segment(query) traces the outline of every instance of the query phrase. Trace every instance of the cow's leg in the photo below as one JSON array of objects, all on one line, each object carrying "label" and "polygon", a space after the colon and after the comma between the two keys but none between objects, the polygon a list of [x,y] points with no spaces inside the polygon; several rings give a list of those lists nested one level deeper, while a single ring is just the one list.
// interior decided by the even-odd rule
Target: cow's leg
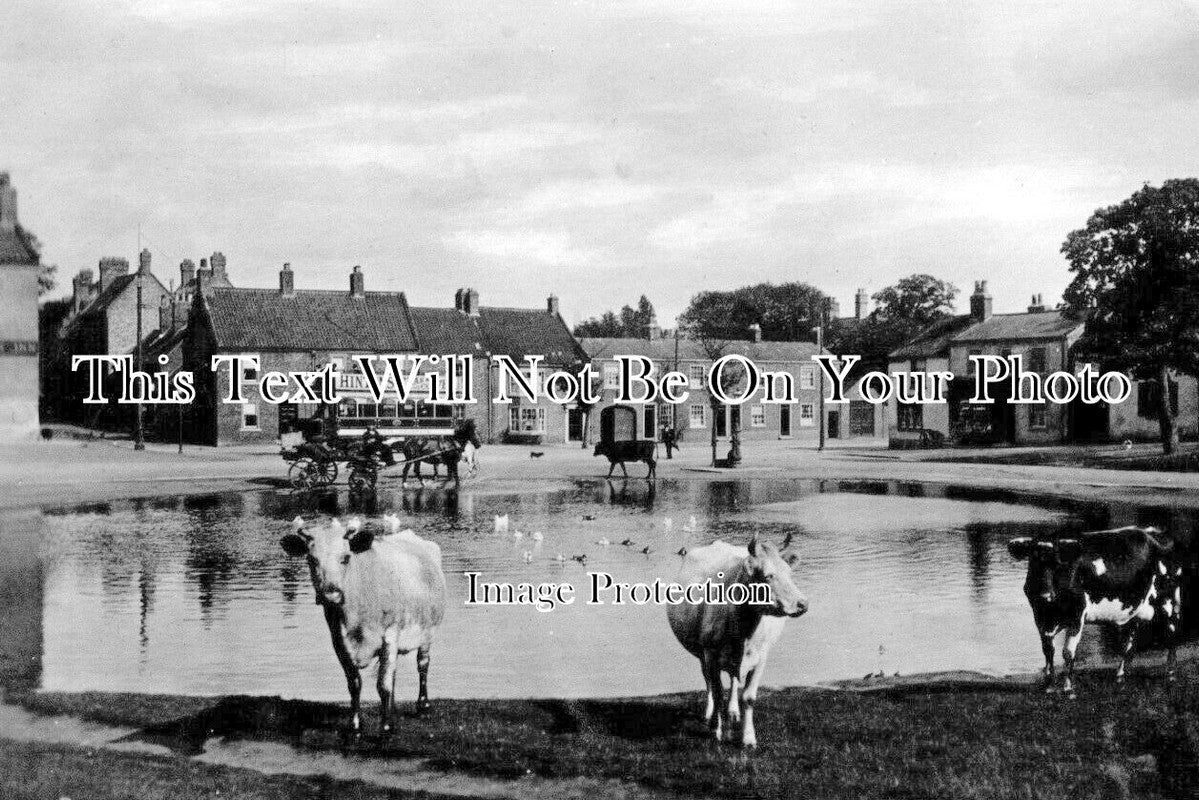
[{"label": "cow's leg", "polygon": [[1134,646],[1139,627],[1138,621],[1134,619],[1125,625],[1121,632],[1120,659],[1115,676],[1116,687],[1122,687],[1125,681],[1126,666],[1130,659]]},{"label": "cow's leg", "polygon": [[1074,687],[1075,667],[1075,653],[1081,638],[1084,625],[1085,615],[1080,615],[1079,622],[1066,631],[1066,637],[1063,645],[1062,654],[1065,670],[1065,675],[1063,683],[1063,692],[1067,698],[1073,699],[1076,695]]},{"label": "cow's leg", "polygon": [[651,456],[647,460],[648,470],[647,479],[651,480],[656,477],[656,460]]},{"label": "cow's leg", "polygon": [[726,740],[732,742],[741,723],[741,698],[742,688],[739,674],[730,672],[730,681],[729,692],[726,705],[726,714],[727,724],[725,732]]},{"label": "cow's leg", "polygon": [[722,724],[725,711],[723,704],[723,688],[718,655],[715,651],[707,650],[704,654],[704,664],[705,678],[709,688],[712,709],[712,713],[708,721],[709,727],[717,741],[721,741],[723,730]]},{"label": "cow's leg", "polygon": [[619,463],[621,467],[624,479],[627,479],[628,477],[626,466],[624,461],[620,461]]},{"label": "cow's leg", "polygon": [[356,735],[360,732],[361,726],[360,713],[361,675],[357,666],[350,655],[344,639],[341,610],[336,607],[325,605],[324,610],[326,620],[330,633],[335,653],[344,672],[351,701],[351,731]]},{"label": "cow's leg", "polygon": [[610,461],[610,466],[609,471],[607,475],[608,478],[611,478],[613,472],[615,467],[616,463],[615,461]]},{"label": "cow's leg", "polygon": [[1052,629],[1050,630],[1039,630],[1042,649],[1045,660],[1043,687],[1046,692],[1053,691],[1055,680],[1055,669],[1054,664],[1055,656],[1054,639],[1057,631]]},{"label": "cow's leg", "polygon": [[379,657],[377,688],[380,699],[381,711],[381,730],[383,734],[391,733],[392,727],[391,720],[394,708],[394,687],[398,657],[396,651],[395,633],[389,632],[385,634]]},{"label": "cow's leg", "polygon": [[704,677],[706,696],[705,709],[703,713],[703,718],[704,722],[710,724],[715,713],[715,705],[713,691],[709,673],[706,664],[701,661],[701,669]]},{"label": "cow's leg", "polygon": [[427,684],[428,672],[430,661],[430,644],[427,643],[418,648],[416,660],[419,682],[418,695],[416,707],[418,713],[425,713],[430,707]]},{"label": "cow's leg", "polygon": [[1173,683],[1176,678],[1176,652],[1177,640],[1181,630],[1181,568],[1174,567],[1173,586],[1166,603],[1166,618],[1168,655],[1167,656],[1167,681]]},{"label": "cow's leg", "polygon": [[742,746],[752,748],[757,746],[755,730],[753,720],[753,711],[762,674],[762,666],[759,662],[759,666],[749,671],[745,678],[741,693],[742,709]]}]

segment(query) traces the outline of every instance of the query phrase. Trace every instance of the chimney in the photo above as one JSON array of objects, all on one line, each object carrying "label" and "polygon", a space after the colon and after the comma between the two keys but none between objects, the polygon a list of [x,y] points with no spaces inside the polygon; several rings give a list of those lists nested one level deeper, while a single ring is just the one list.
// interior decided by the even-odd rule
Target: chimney
[{"label": "chimney", "polygon": [[983,322],[989,319],[992,315],[992,298],[987,292],[987,281],[976,281],[974,293],[970,298],[970,311],[971,315],[976,322]]},{"label": "chimney", "polygon": [[463,288],[459,288],[455,293],[455,310],[459,312],[463,311],[464,298],[466,290]]},{"label": "chimney", "polygon": [[364,276],[359,265],[355,265],[350,275],[350,293],[353,298],[365,298],[364,280]]},{"label": "chimney", "polygon": [[214,282],[228,283],[226,272],[226,257],[219,251],[212,254],[209,261],[213,276]]},{"label": "chimney", "polygon": [[102,292],[110,286],[116,278],[128,274],[129,264],[127,259],[116,257],[106,257],[99,260],[99,280],[98,291]]},{"label": "chimney", "polygon": [[150,274],[152,256],[150,251],[147,249],[143,249],[139,255],[139,274],[144,275]]},{"label": "chimney", "polygon": [[92,299],[94,274],[91,270],[85,269],[80,271],[73,279],[73,311],[77,313]]},{"label": "chimney", "polygon": [[759,323],[755,322],[749,325],[750,340],[754,343],[760,343],[762,340],[762,329]]},{"label": "chimney", "polygon": [[474,317],[479,316],[479,295],[477,291],[472,288],[467,288],[463,298],[463,312],[469,316]]},{"label": "chimney", "polygon": [[550,294],[547,299],[547,312],[552,315],[559,316],[559,300],[556,295]]},{"label": "chimney", "polygon": [[827,300],[827,315],[829,320],[840,319],[840,310],[839,303],[835,298],[829,297]]},{"label": "chimney", "polygon": [[1028,308],[1028,313],[1037,313],[1046,311],[1046,307],[1043,302],[1041,294],[1032,295],[1031,302]]},{"label": "chimney", "polygon": [[196,269],[193,261],[189,259],[185,259],[180,264],[180,289],[186,290],[195,278],[195,273]]},{"label": "chimney", "polygon": [[279,292],[281,296],[288,297],[294,296],[294,276],[289,263],[284,263],[279,275]]},{"label": "chimney", "polygon": [[173,330],[174,326],[174,305],[173,301],[169,295],[163,295],[160,302],[158,331],[164,331]]},{"label": "chimney", "polygon": [[11,232],[15,230],[17,225],[17,217],[16,192],[10,181],[9,173],[0,171],[0,231]]},{"label": "chimney", "polygon": [[860,320],[864,320],[868,314],[869,298],[867,291],[863,288],[859,288],[855,295],[855,319]]}]

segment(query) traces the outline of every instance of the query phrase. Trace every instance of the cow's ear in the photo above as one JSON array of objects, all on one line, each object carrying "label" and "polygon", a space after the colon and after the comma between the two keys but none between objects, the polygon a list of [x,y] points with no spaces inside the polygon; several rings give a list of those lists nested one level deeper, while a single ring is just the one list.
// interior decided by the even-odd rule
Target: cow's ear
[{"label": "cow's ear", "polygon": [[780,557],[791,567],[796,566],[800,560],[798,554],[792,551],[789,551],[780,553]]},{"label": "cow's ear", "polygon": [[1060,539],[1055,544],[1055,549],[1059,561],[1063,563],[1071,562],[1082,556],[1082,543],[1077,539]]},{"label": "cow's ear", "polygon": [[307,555],[309,551],[309,540],[298,533],[289,533],[280,538],[280,544],[283,550],[290,556],[297,557]]},{"label": "cow's ear", "polygon": [[1032,539],[1028,537],[1019,537],[1009,541],[1007,545],[1008,550],[1011,556],[1017,560],[1023,560],[1029,557],[1034,543]]},{"label": "cow's ear", "polygon": [[758,555],[758,539],[756,533],[749,543],[747,548],[750,556],[757,557]]},{"label": "cow's ear", "polygon": [[359,529],[347,534],[348,539],[351,552],[357,554],[362,553],[370,549],[373,542],[374,534],[371,530],[365,529]]}]

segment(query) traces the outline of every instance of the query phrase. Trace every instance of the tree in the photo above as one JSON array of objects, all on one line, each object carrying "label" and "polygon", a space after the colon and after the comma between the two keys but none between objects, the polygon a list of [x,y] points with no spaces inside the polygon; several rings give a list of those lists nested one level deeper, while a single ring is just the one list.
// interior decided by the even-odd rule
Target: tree
[{"label": "tree", "polygon": [[958,289],[953,285],[928,274],[912,274],[873,294],[875,308],[863,321],[845,320],[832,322],[826,344],[835,353],[861,355],[863,367],[880,367],[886,365],[888,355],[934,322],[951,314]]},{"label": "tree", "polygon": [[818,289],[806,283],[790,282],[782,284],[761,283],[728,291],[706,291],[695,295],[679,320],[682,328],[700,329],[706,337],[733,340],[749,338],[749,327],[756,323],[761,327],[762,338],[767,341],[805,341],[810,339],[815,322],[810,310],[827,302],[826,296]]},{"label": "tree", "polygon": [[1070,233],[1062,247],[1074,277],[1063,295],[1069,312],[1088,321],[1081,347],[1100,356],[1107,368],[1128,370],[1138,379],[1158,382],[1158,415],[1164,453],[1171,454],[1178,446],[1178,434],[1169,391],[1171,370],[1199,377],[1199,179],[1169,179],[1160,188],[1147,185],[1117,205],[1097,210],[1084,227]]},{"label": "tree", "polygon": [[55,277],[57,270],[57,265],[46,265],[44,264],[40,266],[38,276],[38,291],[39,297],[54,289],[56,284]]},{"label": "tree", "polygon": [[635,309],[628,305],[623,306],[618,314],[611,311],[604,312],[600,317],[592,317],[576,325],[573,334],[578,337],[601,338],[648,338],[650,330],[656,319],[654,307],[645,295],[641,295]]}]

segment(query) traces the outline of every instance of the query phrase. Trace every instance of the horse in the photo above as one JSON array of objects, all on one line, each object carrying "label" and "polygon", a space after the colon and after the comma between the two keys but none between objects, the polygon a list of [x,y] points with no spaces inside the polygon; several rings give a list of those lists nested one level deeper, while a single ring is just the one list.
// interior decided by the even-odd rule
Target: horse
[{"label": "horse", "polygon": [[418,437],[407,439],[401,447],[405,458],[405,462],[402,473],[402,480],[406,482],[410,466],[414,467],[417,480],[423,485],[424,481],[421,472],[421,463],[426,460],[432,463],[434,470],[434,479],[438,479],[438,465],[444,465],[447,469],[447,479],[451,479],[457,483],[459,479],[458,464],[465,454],[472,476],[477,468],[474,453],[481,445],[474,420],[463,420],[455,425],[453,434],[448,437]]}]

